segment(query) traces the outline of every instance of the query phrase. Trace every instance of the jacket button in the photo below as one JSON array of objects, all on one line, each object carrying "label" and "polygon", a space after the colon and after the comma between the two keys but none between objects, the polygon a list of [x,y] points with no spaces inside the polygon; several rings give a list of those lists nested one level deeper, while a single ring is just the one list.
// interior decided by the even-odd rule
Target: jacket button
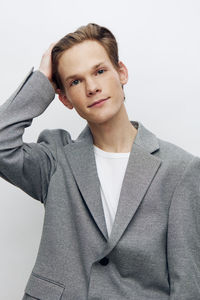
[{"label": "jacket button", "polygon": [[105,257],[103,258],[98,262],[102,265],[105,266],[109,263],[109,258]]}]

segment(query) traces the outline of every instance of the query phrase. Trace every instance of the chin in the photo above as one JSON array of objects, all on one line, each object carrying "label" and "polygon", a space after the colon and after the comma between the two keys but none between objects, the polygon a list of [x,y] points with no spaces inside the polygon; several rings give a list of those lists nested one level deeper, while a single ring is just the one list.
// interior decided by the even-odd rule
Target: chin
[{"label": "chin", "polygon": [[115,114],[111,113],[109,114],[100,114],[97,116],[89,120],[87,120],[87,122],[92,124],[96,124],[100,125],[101,124],[105,124],[109,122],[114,118]]}]

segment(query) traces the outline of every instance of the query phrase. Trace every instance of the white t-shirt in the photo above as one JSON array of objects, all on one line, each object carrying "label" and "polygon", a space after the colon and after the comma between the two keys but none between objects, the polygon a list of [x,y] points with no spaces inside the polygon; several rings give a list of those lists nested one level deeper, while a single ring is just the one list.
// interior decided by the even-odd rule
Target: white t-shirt
[{"label": "white t-shirt", "polygon": [[110,236],[116,213],[118,205],[119,198],[122,185],[126,169],[130,153],[118,153],[106,152],[99,148],[93,145],[98,175],[100,182],[100,188],[101,196],[104,212],[107,227],[108,235]]}]

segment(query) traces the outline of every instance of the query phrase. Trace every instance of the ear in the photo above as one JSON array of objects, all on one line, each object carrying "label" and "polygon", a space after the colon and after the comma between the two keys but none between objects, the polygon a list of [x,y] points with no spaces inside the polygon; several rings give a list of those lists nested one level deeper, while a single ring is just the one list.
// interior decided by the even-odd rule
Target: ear
[{"label": "ear", "polygon": [[119,60],[119,67],[118,71],[121,84],[123,85],[127,83],[128,81],[128,71],[126,67],[121,60],[120,62]]},{"label": "ear", "polygon": [[73,106],[71,102],[69,101],[64,92],[59,89],[57,89],[56,92],[58,95],[59,100],[67,107],[70,109],[73,109]]}]

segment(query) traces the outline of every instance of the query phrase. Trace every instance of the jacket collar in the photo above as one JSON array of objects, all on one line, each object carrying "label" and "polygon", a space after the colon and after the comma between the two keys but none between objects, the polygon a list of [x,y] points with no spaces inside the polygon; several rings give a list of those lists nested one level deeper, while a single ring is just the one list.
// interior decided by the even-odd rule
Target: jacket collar
[{"label": "jacket collar", "polygon": [[[155,135],[145,127],[144,127],[142,123],[137,121],[130,121],[132,124],[137,130],[138,131],[135,139],[134,142],[136,144],[139,146],[143,147],[147,152],[152,153],[159,149],[159,144],[157,139]],[[86,125],[82,132],[79,135],[75,142],[79,143],[80,142],[85,142],[93,146],[93,139],[91,131],[88,125]]]},{"label": "jacket collar", "polygon": [[141,122],[130,121],[134,127],[138,130],[137,134],[132,146],[124,178],[120,195],[118,207],[110,238],[108,240],[108,236],[100,192],[100,182],[98,177],[94,152],[92,134],[88,125],[83,130],[75,141],[66,145],[66,154],[73,173],[86,204],[96,224],[108,243],[110,249],[115,246],[127,227],[133,217],[156,173],[161,163],[161,160],[152,154],[159,150],[159,145],[158,140],[155,135],[144,127]]}]

